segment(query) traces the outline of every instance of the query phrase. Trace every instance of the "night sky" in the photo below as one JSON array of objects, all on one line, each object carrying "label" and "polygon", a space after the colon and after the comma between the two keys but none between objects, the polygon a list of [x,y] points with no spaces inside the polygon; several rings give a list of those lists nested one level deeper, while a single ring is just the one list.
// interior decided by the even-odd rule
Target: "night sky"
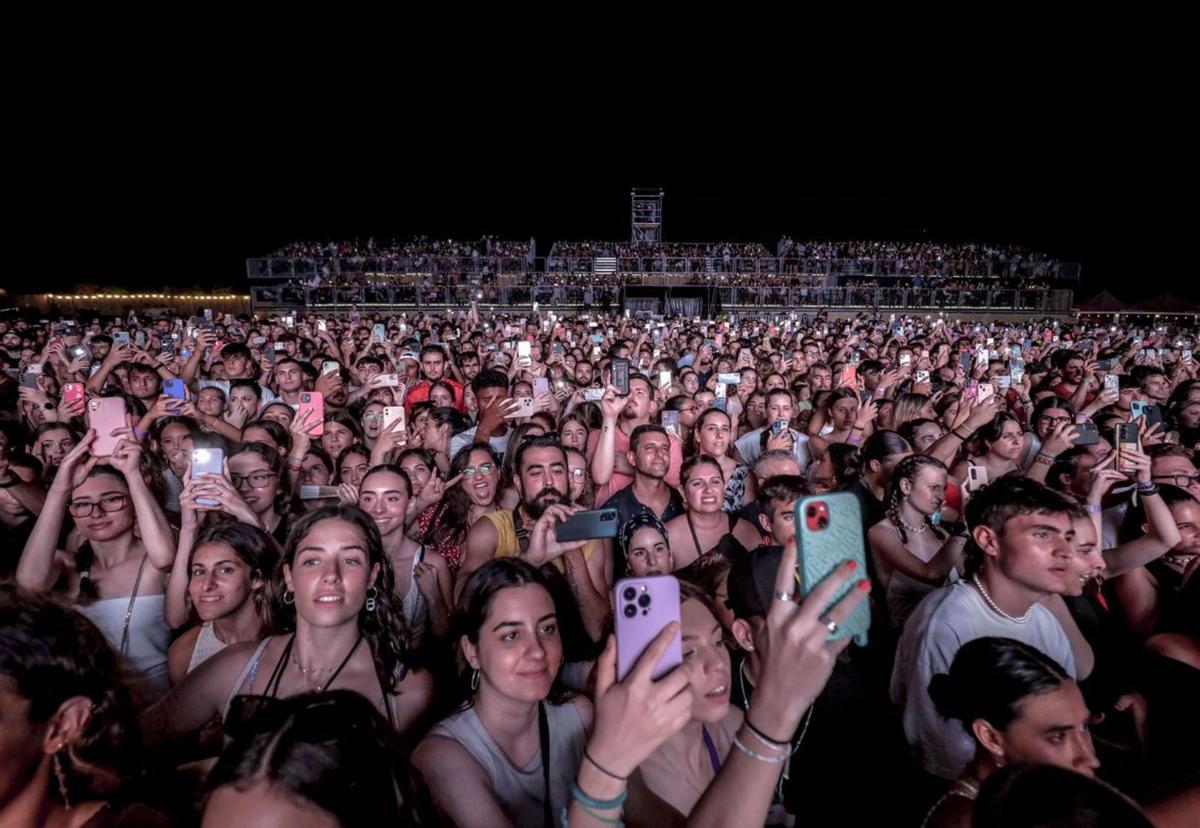
[{"label": "night sky", "polygon": [[485,232],[511,239],[537,238],[541,256],[555,239],[627,239],[631,186],[662,186],[666,192],[664,231],[668,241],[760,241],[772,249],[782,233],[801,239],[879,238],[994,241],[1022,243],[1085,265],[1081,296],[1106,287],[1129,300],[1170,288],[1195,296],[1190,275],[1169,265],[1178,238],[1190,238],[1190,216],[1176,204],[1192,200],[1190,184],[1174,153],[1175,136],[1163,138],[1129,124],[1117,130],[1065,129],[1062,124],[1037,122],[1029,135],[1013,136],[1014,119],[967,138],[947,130],[883,139],[866,130],[827,131],[816,138],[704,132],[657,134],[647,126],[636,141],[581,120],[582,129],[530,136],[524,131],[462,128],[425,130],[417,141],[391,130],[337,130],[298,137],[282,131],[236,128],[231,122],[192,123],[185,137],[98,131],[84,142],[29,167],[21,219],[23,243],[9,248],[9,257],[44,290],[66,290],[77,284],[139,288],[245,287],[244,260],[295,240],[408,237],[417,234],[473,240]]}]

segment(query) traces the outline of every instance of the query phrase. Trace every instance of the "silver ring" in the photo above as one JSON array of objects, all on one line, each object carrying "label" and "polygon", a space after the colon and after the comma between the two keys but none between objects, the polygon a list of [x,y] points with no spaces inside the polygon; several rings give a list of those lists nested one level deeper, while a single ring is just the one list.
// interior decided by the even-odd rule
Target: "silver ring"
[{"label": "silver ring", "polygon": [[793,595],[794,594],[782,591],[778,591],[774,593],[774,597],[779,600],[785,602],[793,602]]},{"label": "silver ring", "polygon": [[839,626],[836,621],[831,619],[824,622],[826,628],[830,634],[835,634],[839,628]]}]

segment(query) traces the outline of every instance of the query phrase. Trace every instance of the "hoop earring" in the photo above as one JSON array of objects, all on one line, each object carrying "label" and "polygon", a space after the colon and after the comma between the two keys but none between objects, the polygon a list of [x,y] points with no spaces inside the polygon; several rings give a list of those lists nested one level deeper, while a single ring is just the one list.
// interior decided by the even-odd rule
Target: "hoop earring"
[{"label": "hoop earring", "polygon": [[293,605],[295,600],[294,596],[294,592],[289,589],[285,591],[283,596],[282,601],[285,605]]},{"label": "hoop earring", "polygon": [[365,610],[368,612],[376,612],[377,604],[378,591],[374,586],[370,586],[366,592]]},{"label": "hoop earring", "polygon": [[473,670],[471,679],[470,684],[470,688],[472,692],[477,691],[479,683],[479,671],[477,670]]},{"label": "hoop earring", "polygon": [[59,753],[62,749],[61,744],[59,748],[53,755],[53,767],[60,795],[64,802],[65,809],[69,811],[71,807],[65,773],[61,764]]}]

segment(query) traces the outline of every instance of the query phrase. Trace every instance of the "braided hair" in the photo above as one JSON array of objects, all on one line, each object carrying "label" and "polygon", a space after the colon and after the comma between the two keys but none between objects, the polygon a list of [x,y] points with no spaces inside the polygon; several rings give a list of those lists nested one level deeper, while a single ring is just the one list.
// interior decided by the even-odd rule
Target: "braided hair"
[{"label": "braided hair", "polygon": [[[908,535],[900,513],[900,505],[906,497],[900,485],[902,480],[912,484],[923,467],[933,467],[945,472],[947,467],[934,456],[917,454],[908,456],[899,462],[894,469],[886,501],[886,514],[888,519],[898,530],[902,543],[907,544]],[[923,521],[940,541],[947,537],[947,533],[932,521],[932,515],[926,515]]]}]

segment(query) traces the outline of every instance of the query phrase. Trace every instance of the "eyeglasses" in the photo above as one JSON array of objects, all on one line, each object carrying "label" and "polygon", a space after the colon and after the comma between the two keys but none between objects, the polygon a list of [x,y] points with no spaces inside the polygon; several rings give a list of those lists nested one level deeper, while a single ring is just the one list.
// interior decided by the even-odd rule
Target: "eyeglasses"
[{"label": "eyeglasses", "polygon": [[483,463],[476,467],[474,466],[469,466],[463,469],[462,474],[466,477],[471,477],[478,473],[484,475],[492,473],[495,469],[495,465],[491,463]]},{"label": "eyeglasses", "polygon": [[1043,416],[1039,418],[1039,422],[1047,424],[1052,427],[1054,427],[1060,424],[1071,422],[1071,417],[1061,417]]},{"label": "eyeglasses", "polygon": [[383,419],[383,415],[380,413],[364,413],[362,417],[365,422],[381,422]]},{"label": "eyeglasses", "polygon": [[73,517],[80,518],[93,516],[98,506],[102,513],[106,514],[121,511],[126,507],[128,500],[126,495],[115,494],[107,496],[96,502],[86,501],[76,501],[69,504],[68,511]]},{"label": "eyeglasses", "polygon": [[1190,485],[1195,483],[1200,482],[1200,474],[1173,474],[1171,475],[1155,475],[1151,478],[1156,482],[1163,482],[1181,488],[1185,488]]},{"label": "eyeglasses", "polygon": [[267,486],[273,478],[277,477],[277,474],[273,472],[256,472],[248,475],[230,474],[231,480],[236,489],[241,489],[245,483],[249,483],[250,487],[255,488],[263,488]]}]

